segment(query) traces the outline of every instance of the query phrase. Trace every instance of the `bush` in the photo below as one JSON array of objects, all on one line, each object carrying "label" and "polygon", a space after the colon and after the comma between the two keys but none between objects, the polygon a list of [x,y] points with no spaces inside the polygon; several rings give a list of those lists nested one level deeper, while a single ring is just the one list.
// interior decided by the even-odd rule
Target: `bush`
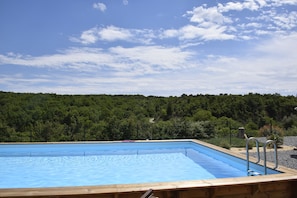
[{"label": "bush", "polygon": [[283,142],[283,137],[282,137],[277,134],[272,134],[268,137],[267,138],[268,140],[272,140],[276,142],[277,147],[280,147],[281,144],[282,146]]},{"label": "bush", "polygon": [[263,127],[259,129],[259,136],[262,137],[268,137],[273,134],[276,134],[282,137],[284,136],[284,132],[283,129],[277,126],[265,125]]},{"label": "bush", "polygon": [[297,126],[294,126],[286,130],[285,135],[288,136],[297,136]]},{"label": "bush", "polygon": [[283,139],[284,133],[283,129],[277,126],[266,125],[259,129],[259,135],[262,136],[267,137],[268,140],[274,140],[276,143],[278,147],[283,144]]},{"label": "bush", "polygon": [[231,145],[226,141],[222,141],[219,146],[223,148],[230,149],[231,147]]}]

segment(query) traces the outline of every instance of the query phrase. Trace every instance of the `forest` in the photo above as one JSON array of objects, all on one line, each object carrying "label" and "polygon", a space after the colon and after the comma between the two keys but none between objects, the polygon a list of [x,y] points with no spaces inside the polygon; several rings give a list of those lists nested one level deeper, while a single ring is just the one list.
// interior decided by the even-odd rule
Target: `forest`
[{"label": "forest", "polygon": [[263,94],[251,93],[244,95],[232,95],[228,94],[212,95],[186,95],[166,97],[135,95],[63,95],[39,93],[22,93],[0,92],[0,142],[37,142],[70,141],[130,140],[143,139],[175,139],[188,138],[203,139],[226,136],[231,133],[235,137],[239,127],[244,127],[246,133],[250,136],[258,136],[265,135],[265,129],[276,130],[285,135],[297,135],[297,110],[293,109],[297,106],[297,96],[282,96],[278,94]]}]

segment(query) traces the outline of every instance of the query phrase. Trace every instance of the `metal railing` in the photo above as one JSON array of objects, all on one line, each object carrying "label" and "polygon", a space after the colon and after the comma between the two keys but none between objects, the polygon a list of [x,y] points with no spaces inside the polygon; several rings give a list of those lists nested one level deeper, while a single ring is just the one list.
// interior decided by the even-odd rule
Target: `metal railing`
[{"label": "metal railing", "polygon": [[277,150],[277,146],[275,141],[271,140],[267,140],[264,145],[263,147],[264,151],[264,172],[266,176],[267,172],[267,168],[266,153],[266,149],[267,145],[272,144],[274,145],[274,155],[275,167],[272,169],[276,169],[278,166],[278,161]]},{"label": "metal railing", "polygon": [[[247,168],[247,172],[248,176],[253,175],[254,175],[253,172],[255,171],[250,170],[249,150],[249,143],[250,141],[254,141],[256,142],[257,154],[257,161],[254,163],[258,164],[260,161],[259,143],[259,142],[256,138],[252,137],[246,139],[246,146]],[[271,140],[267,140],[264,144],[263,146],[264,162],[264,174],[267,175],[267,155],[266,148],[269,144],[273,144],[274,146],[274,155],[275,167],[272,169],[276,169],[278,166],[278,165],[277,146],[275,141]]]},{"label": "metal railing", "polygon": [[247,139],[246,142],[246,148],[247,164],[247,174],[250,175],[251,169],[250,171],[249,165],[250,161],[249,160],[249,142],[253,140],[254,141],[256,142],[257,154],[257,158],[258,158],[256,162],[255,162],[256,164],[260,162],[260,156],[259,147],[259,143],[257,139],[253,137],[251,137]]}]

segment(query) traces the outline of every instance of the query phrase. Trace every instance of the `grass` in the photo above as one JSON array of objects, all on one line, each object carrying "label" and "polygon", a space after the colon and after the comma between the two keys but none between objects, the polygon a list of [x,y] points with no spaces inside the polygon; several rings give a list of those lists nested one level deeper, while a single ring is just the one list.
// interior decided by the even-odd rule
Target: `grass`
[{"label": "grass", "polygon": [[[244,139],[239,138],[235,137],[231,137],[231,144],[230,142],[230,138],[228,137],[215,137],[217,138],[204,139],[202,140],[208,143],[212,144],[225,148],[230,149],[232,147],[245,148],[246,146],[246,140]],[[255,142],[250,142],[251,146],[255,146]]]}]

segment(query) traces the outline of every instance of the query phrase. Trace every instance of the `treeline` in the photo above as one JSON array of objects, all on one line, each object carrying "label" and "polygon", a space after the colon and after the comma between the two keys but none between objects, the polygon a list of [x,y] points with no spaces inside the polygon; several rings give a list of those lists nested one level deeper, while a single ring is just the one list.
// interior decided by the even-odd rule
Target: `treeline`
[{"label": "treeline", "polygon": [[280,127],[287,134],[297,134],[297,113],[294,109],[297,105],[297,98],[293,96],[282,96],[278,94],[267,94],[263,95],[250,93],[246,95],[230,95],[226,94],[216,95],[183,95],[179,97],[162,97],[135,95],[65,95],[20,93],[0,92],[0,142],[43,141],[123,140],[144,139],[205,138],[224,136],[237,133],[237,129],[243,126],[248,134],[253,136],[257,135],[260,128],[267,125]]}]

